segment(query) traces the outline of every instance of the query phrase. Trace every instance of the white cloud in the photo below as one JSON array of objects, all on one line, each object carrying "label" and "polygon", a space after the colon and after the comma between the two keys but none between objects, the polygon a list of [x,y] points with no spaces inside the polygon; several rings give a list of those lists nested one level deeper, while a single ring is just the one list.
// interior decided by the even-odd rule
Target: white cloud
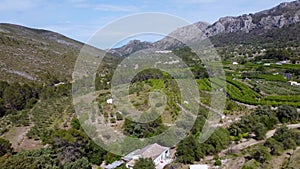
[{"label": "white cloud", "polygon": [[105,11],[120,12],[133,12],[138,10],[139,9],[135,6],[131,5],[124,5],[124,6],[104,4],[92,4],[82,3],[78,3],[80,4],[76,4],[75,7],[82,8],[88,8],[101,11]]}]

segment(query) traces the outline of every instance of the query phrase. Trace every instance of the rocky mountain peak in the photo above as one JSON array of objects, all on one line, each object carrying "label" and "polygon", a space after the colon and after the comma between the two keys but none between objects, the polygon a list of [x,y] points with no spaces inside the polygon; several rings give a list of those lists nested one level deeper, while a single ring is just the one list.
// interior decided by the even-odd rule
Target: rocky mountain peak
[{"label": "rocky mountain peak", "polygon": [[[204,22],[200,22],[180,28],[171,33],[166,37],[161,40],[156,42],[152,44],[144,42],[142,43],[137,42],[133,45],[131,43],[120,48],[112,50],[110,51],[118,52],[118,55],[123,55],[124,50],[125,48],[125,55],[131,54],[130,52],[143,49],[147,49],[149,47],[154,47],[161,50],[168,50],[173,49],[184,46],[183,43],[171,37],[181,37],[185,41],[195,39],[195,36],[203,36],[196,39],[203,39],[212,37],[217,35],[241,32],[244,33],[256,32],[258,34],[263,33],[269,30],[274,29],[278,29],[300,22],[300,0],[290,2],[284,2],[273,8],[266,10],[253,14],[246,14],[239,16],[229,16],[223,17],[214,23],[210,25]],[[203,35],[196,35],[193,31],[193,25],[196,25],[199,29],[203,31]]]}]

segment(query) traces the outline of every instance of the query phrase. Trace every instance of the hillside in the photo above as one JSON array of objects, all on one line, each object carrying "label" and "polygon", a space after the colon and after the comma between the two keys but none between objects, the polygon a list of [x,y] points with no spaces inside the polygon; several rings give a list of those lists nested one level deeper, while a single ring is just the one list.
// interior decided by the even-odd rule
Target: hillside
[{"label": "hillside", "polygon": [[74,63],[83,44],[57,33],[45,30],[33,29],[21,26],[11,24],[1,23],[0,28],[0,76],[2,80],[11,81],[43,81],[52,76],[70,79]]},{"label": "hillside", "polygon": [[[224,60],[208,63],[202,62],[192,50],[180,42],[169,37],[153,43],[133,40],[123,47],[110,50],[111,55],[106,56],[98,68],[94,84],[87,74],[93,72],[93,66],[98,64],[99,53],[105,51],[93,48],[85,53],[90,60],[76,65],[84,71],[75,73],[78,79],[71,82],[71,76],[76,59],[84,44],[54,32],[9,24],[0,24],[0,169],[38,169],[42,168],[65,169],[83,169],[106,168],[125,169],[127,165],[134,165],[134,169],[146,168],[183,169],[192,168],[191,164],[204,164],[211,168],[243,169],[248,168],[267,169],[300,168],[300,41],[299,2],[283,3],[272,9],[252,14],[235,17],[225,17],[210,25],[204,22],[200,22],[177,29],[169,36],[180,36],[186,40],[200,39],[192,33],[194,25],[205,32],[202,39],[209,37]],[[165,148],[155,161],[151,152],[155,147],[148,153],[152,156],[142,156],[143,160],[135,153],[145,151],[150,144]],[[224,68],[225,77],[210,72],[210,67]],[[171,50],[173,51],[149,51],[135,52],[141,49]],[[205,142],[198,141],[205,136],[209,136]],[[188,84],[191,79],[195,80],[194,86]],[[132,53],[137,57],[124,58]],[[96,92],[88,92],[94,88],[95,83]],[[183,62],[173,56],[181,58]]]}]

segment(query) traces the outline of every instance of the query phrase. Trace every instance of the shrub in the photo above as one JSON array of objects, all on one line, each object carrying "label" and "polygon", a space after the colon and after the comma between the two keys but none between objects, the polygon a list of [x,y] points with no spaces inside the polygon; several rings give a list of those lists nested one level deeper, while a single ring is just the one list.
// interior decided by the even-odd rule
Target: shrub
[{"label": "shrub", "polygon": [[269,138],[265,143],[264,145],[270,149],[270,153],[273,155],[281,155],[284,149],[283,146],[283,144],[279,142],[272,138]]},{"label": "shrub", "polygon": [[252,158],[261,163],[267,162],[266,161],[271,159],[271,154],[269,152],[268,148],[263,146],[259,146],[255,148],[251,154]]}]

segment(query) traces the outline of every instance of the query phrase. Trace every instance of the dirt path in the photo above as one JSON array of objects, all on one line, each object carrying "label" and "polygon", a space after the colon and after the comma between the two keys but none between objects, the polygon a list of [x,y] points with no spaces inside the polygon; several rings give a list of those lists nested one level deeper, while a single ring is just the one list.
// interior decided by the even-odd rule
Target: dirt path
[{"label": "dirt path", "polygon": [[29,122],[29,126],[19,127],[15,127],[11,128],[8,132],[3,135],[3,137],[10,141],[14,150],[14,151],[19,152],[23,150],[28,150],[37,149],[42,147],[41,142],[36,140],[30,139],[27,136],[27,134],[31,129],[34,125],[32,111],[35,109],[33,108],[28,112]]},{"label": "dirt path", "polygon": [[227,159],[229,160],[225,163],[226,164],[222,166],[222,169],[241,169],[245,162],[245,158],[243,157],[238,157],[235,159]]},{"label": "dirt path", "polygon": [[258,106],[247,104],[239,102],[235,100],[230,99],[233,101],[237,104],[240,105],[247,107],[249,109],[256,109]]},{"label": "dirt path", "polygon": [[[272,168],[275,169],[282,169],[283,166],[282,166],[286,158],[288,158],[290,155],[291,154],[293,153],[293,150],[288,150],[286,151],[279,156],[276,156],[272,157],[272,159],[269,163]],[[299,147],[295,150],[298,150],[300,147]]]},{"label": "dirt path", "polygon": [[[263,140],[258,140],[260,141],[253,139],[251,139],[245,142],[241,143],[231,146],[230,147],[226,149],[221,151],[219,155],[221,158],[221,156],[225,156],[226,154],[230,152],[234,152],[239,151],[252,146],[257,144],[264,143],[267,139],[272,137],[275,134],[276,130],[278,127],[276,129],[270,130],[266,133],[266,138]],[[286,126],[290,129],[300,128],[300,123],[296,124],[292,124]]]}]

